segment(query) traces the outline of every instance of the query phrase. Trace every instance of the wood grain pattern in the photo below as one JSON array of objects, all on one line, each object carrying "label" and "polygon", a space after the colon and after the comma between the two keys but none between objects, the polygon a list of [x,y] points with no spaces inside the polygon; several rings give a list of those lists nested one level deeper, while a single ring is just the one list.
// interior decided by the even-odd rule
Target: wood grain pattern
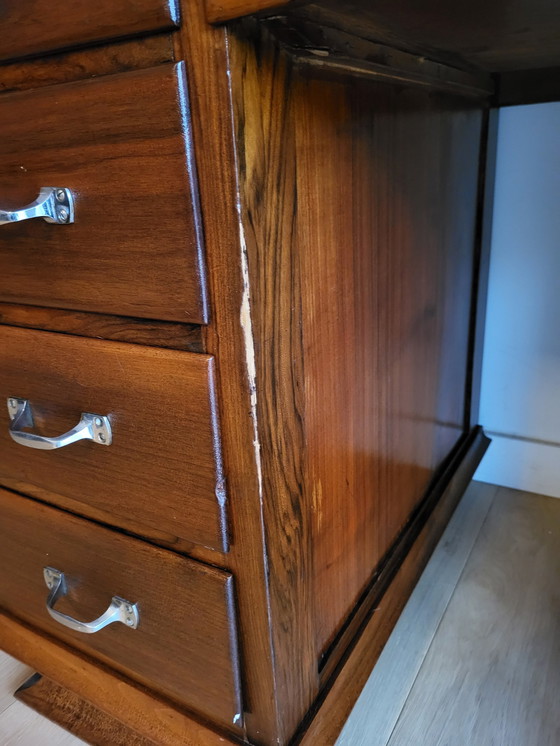
[{"label": "wood grain pattern", "polygon": [[[214,398],[213,363],[211,357],[4,326],[0,328],[1,361],[0,366],[0,389],[2,396],[0,447],[0,483],[104,522],[153,538],[166,538],[170,544],[175,536],[223,550],[228,540],[225,519],[225,492]],[[5,400],[9,395],[30,400],[37,431],[45,435],[60,435],[76,425],[82,411],[111,416],[113,443],[108,448],[85,440],[56,451],[31,450],[12,441],[8,432],[9,420]]]},{"label": "wood grain pattern", "polygon": [[115,719],[110,718],[92,705],[86,702],[51,680],[35,674],[14,693],[16,699],[45,717],[63,727],[68,731],[88,743],[93,743],[97,746],[157,746],[156,742],[135,732]]},{"label": "wood grain pattern", "polygon": [[266,10],[282,7],[287,5],[293,0],[206,0],[206,11],[209,22],[219,22],[236,18]]},{"label": "wood grain pattern", "polygon": [[323,651],[425,492],[434,473],[458,441],[463,429],[474,244],[481,110],[462,101],[355,80],[340,84],[314,79],[302,81],[295,93],[300,107],[296,116],[299,211],[304,214],[298,239],[302,275],[305,279],[303,314],[305,369],[306,488],[313,499],[313,535],[315,620],[318,651]]},{"label": "wood grain pattern", "polygon": [[[0,555],[6,576],[0,592],[0,606],[62,640],[203,715],[231,728],[239,721],[241,710],[232,576],[211,568],[24,498],[0,490],[0,506],[2,517]],[[46,613],[45,603],[48,593],[41,573],[46,564],[67,574],[69,593],[55,605],[60,611],[80,620],[96,619],[106,609],[112,596],[117,595],[139,605],[139,627],[133,631],[122,624],[112,624],[94,635],[84,635],[61,626]]]},{"label": "wood grain pattern", "polygon": [[31,56],[63,48],[171,28],[178,22],[175,0],[142,0],[114,3],[109,0],[100,0],[94,4],[87,0],[75,0],[61,11],[60,6],[45,0],[3,0],[0,15],[0,33],[2,40],[0,47],[0,60]]},{"label": "wood grain pattern", "polygon": [[471,472],[465,480],[465,473],[471,463],[480,461],[490,442],[479,426],[471,431],[445,462],[444,467],[438,470],[437,475],[432,481],[427,494],[416,510],[412,512],[404,529],[376,570],[370,583],[335,640],[328,653],[321,662],[321,682],[324,686],[343,660],[357,635],[377,606],[378,600],[404,561],[414,543],[425,527],[432,519],[433,513],[449,491],[449,485],[453,484],[453,492],[457,501],[467,487]]},{"label": "wood grain pattern", "polygon": [[202,241],[198,223],[196,183],[190,156],[188,109],[183,66],[165,65],[155,68],[0,96],[0,118],[3,127],[0,142],[0,191],[3,209],[19,208],[35,199],[41,186],[63,186],[72,189],[76,202],[76,223],[66,226],[51,225],[40,219],[5,225],[0,235],[0,297],[1,301],[202,324],[206,320],[202,258]]},{"label": "wood grain pattern", "polygon": [[[289,57],[266,37],[253,33],[251,37],[231,36],[232,83],[238,150],[243,229],[246,243],[256,370],[256,397],[266,538],[268,553],[270,603],[272,610],[271,634],[276,652],[277,677],[282,716],[282,743],[287,741],[317,694],[319,685],[314,635],[311,529],[311,503],[304,481],[309,477],[305,470],[306,427],[304,372],[303,306],[309,288],[299,268],[297,178],[299,166],[293,122],[300,101],[295,94],[300,84]],[[322,411],[330,416],[329,404]]]},{"label": "wood grain pattern", "polygon": [[13,656],[40,671],[86,701],[96,706],[103,712],[164,746],[220,746],[238,741],[201,723],[190,714],[176,707],[152,691],[134,683],[128,678],[52,638],[5,613],[0,613],[0,645]]},{"label": "wood grain pattern", "polygon": [[546,67],[558,64],[560,57],[558,38],[560,27],[560,8],[555,0],[472,0],[459,6],[443,5],[437,0],[423,0],[421,6],[413,0],[380,0],[373,5],[369,0],[352,0],[342,3],[338,0],[320,0],[309,5],[309,13],[320,23],[345,26],[350,23],[368,38],[381,39],[400,49],[406,49],[465,68],[483,69],[491,72]]},{"label": "wood grain pattern", "polygon": [[[270,575],[263,529],[264,494],[260,482],[260,458],[255,406],[254,354],[250,302],[252,290],[246,272],[246,259],[240,227],[237,200],[236,156],[232,134],[229,65],[225,29],[211,27],[206,21],[203,0],[193,0],[183,4],[184,23],[179,38],[178,57],[185,56],[192,107],[193,136],[200,186],[201,211],[207,245],[212,248],[207,255],[211,325],[204,328],[205,350],[218,359],[217,384],[220,413],[224,467],[228,479],[229,513],[234,539],[227,562],[235,577],[243,667],[247,674],[244,680],[245,723],[247,738],[257,744],[282,743],[288,739],[284,702],[291,694],[276,676],[276,667],[285,667],[298,658],[289,649],[273,648],[270,626],[276,621],[269,600],[268,584]],[[220,178],[216,179],[216,164],[220,164]]]},{"label": "wood grain pattern", "polygon": [[560,571],[560,503],[554,499],[500,488],[457,588],[438,630],[437,638],[427,655],[389,742],[390,746],[411,743],[419,731],[427,743],[505,743],[517,746],[533,743],[545,746],[554,746],[560,741],[560,724],[557,707],[560,678],[560,598],[557,581]]},{"label": "wood grain pattern", "polygon": [[394,575],[390,578],[378,600],[375,611],[354,642],[347,650],[346,656],[308,715],[293,742],[299,746],[333,746],[374,666],[408,599],[477,467],[488,445],[488,441],[479,429],[465,448],[465,455],[430,517],[419,534]]},{"label": "wood grain pattern", "polygon": [[420,4],[412,0],[377,0],[374,4],[369,0],[309,0],[302,2],[286,1],[282,3],[273,0],[270,5],[262,0],[207,0],[208,16],[211,21],[222,21],[249,14],[267,11],[275,16],[286,15],[289,22],[296,26],[303,19],[328,28],[336,28],[351,32],[376,42],[383,42],[395,48],[409,51],[465,69],[480,69],[493,72],[526,69],[554,67],[560,65],[560,50],[558,43],[560,28],[560,8],[556,0],[474,0],[459,6],[442,4],[439,0],[425,0]]},{"label": "wood grain pattern", "polygon": [[[208,246],[209,326],[202,331],[204,349],[220,362],[214,381],[223,429],[223,474],[227,474],[233,542],[231,554],[214,556],[235,575],[246,711],[239,735],[256,744],[287,743],[321,689],[320,662],[415,507],[422,501],[432,476],[463,434],[477,167],[482,104],[419,88],[376,82],[367,70],[325,64],[316,69],[252,23],[212,29],[204,20],[204,0],[183,3],[184,25],[174,39],[176,59],[185,57],[204,234]],[[185,525],[181,542],[160,525],[162,507],[145,495],[151,476],[129,494],[130,471],[117,474],[125,496],[110,504],[111,496],[95,495],[104,505],[83,504],[35,485],[36,497],[135,532],[183,552],[194,525]],[[108,300],[86,286],[84,306],[78,306],[81,287],[64,302],[34,299],[26,303],[141,317],[182,321],[184,294],[171,299],[169,283],[154,276],[167,257],[159,239],[148,254],[146,296],[132,311],[115,291]],[[184,364],[190,355],[149,350],[150,392],[182,391],[181,407],[185,407],[185,385],[177,386],[178,365],[155,382],[168,353]],[[380,646],[416,576],[415,564],[400,585],[397,579],[392,610],[375,638]],[[44,672],[64,685],[79,680],[80,695],[97,702],[101,696],[66,661],[62,674]],[[166,67],[59,87],[63,90],[122,79],[119,89],[130,95],[130,82],[171,69]],[[127,375],[109,365],[115,387],[102,395],[131,398]],[[56,411],[59,405],[47,411],[49,424],[65,426],[75,408]],[[134,463],[153,470],[153,444],[146,440]],[[184,742],[205,743],[212,735],[185,725]],[[158,139],[144,154],[147,175],[158,165]],[[371,651],[361,648],[364,660],[353,659],[360,682],[373,659]],[[138,494],[143,509],[153,511],[151,528],[141,528],[137,514]],[[163,138],[175,141],[178,132],[172,112]],[[33,645],[33,656],[54,666],[55,653],[44,654]],[[340,658],[327,657],[322,680],[327,680]],[[74,374],[62,378],[80,406]],[[126,241],[127,250],[145,240],[147,228]],[[121,280],[128,290],[137,285],[129,267]],[[177,180],[172,176],[161,192],[172,199]],[[81,340],[92,352],[115,344]],[[142,96],[143,116],[159,122]],[[31,482],[16,479],[10,486],[25,492]],[[84,352],[78,355],[94,373],[96,362]],[[47,366],[62,364],[53,346]],[[184,518],[184,493],[173,514]],[[111,153],[115,144],[106,138],[100,151]],[[143,438],[153,424],[146,419],[139,429]],[[113,240],[105,236],[97,261]],[[342,709],[333,707],[337,719],[350,700],[343,697]],[[58,87],[40,90],[46,101]],[[0,96],[17,101],[31,93]],[[113,704],[104,698],[101,709],[114,711]],[[414,561],[428,552],[423,544]],[[129,721],[139,716],[132,704]],[[54,293],[54,285],[35,292]],[[196,447],[198,432],[188,437]]]},{"label": "wood grain pattern", "polygon": [[100,46],[61,53],[38,59],[19,61],[0,66],[0,94],[79,80],[154,66],[174,60],[172,35],[168,34],[159,34],[151,37],[116,42],[107,46]]},{"label": "wood grain pattern", "polygon": [[367,80],[294,65],[249,21],[232,31],[232,83],[236,113],[244,227],[247,244],[257,368],[257,402],[269,557],[271,597],[279,621],[274,630],[277,650],[288,650],[301,664],[284,672],[292,700],[284,721],[292,723],[309,707],[309,692],[317,692],[317,665],[413,512],[424,497],[432,477],[463,435],[477,200],[482,106],[461,99]]},{"label": "wood grain pattern", "polygon": [[304,18],[279,15],[259,21],[293,57],[297,57],[300,64],[304,62],[318,68],[338,69],[342,79],[356,74],[390,82],[420,86],[427,86],[434,90],[480,98],[490,96],[495,90],[495,83],[491,76],[481,71],[463,70],[421,56],[366,39],[358,30],[351,33],[340,29],[319,25]]},{"label": "wood grain pattern", "polygon": [[0,324],[5,325],[73,334],[81,336],[152,346],[156,346],[193,352],[203,352],[202,333],[200,326],[176,323],[145,320],[131,318],[31,306],[0,303]]}]

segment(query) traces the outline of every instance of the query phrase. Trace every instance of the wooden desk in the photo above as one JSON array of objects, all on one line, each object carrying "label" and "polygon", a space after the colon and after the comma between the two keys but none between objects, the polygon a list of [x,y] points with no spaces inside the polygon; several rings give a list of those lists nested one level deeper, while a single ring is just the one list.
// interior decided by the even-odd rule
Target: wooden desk
[{"label": "wooden desk", "polygon": [[[0,642],[7,651],[43,673],[41,683],[20,693],[21,698],[96,743],[208,744],[244,741],[253,744],[332,744],[487,444],[477,418],[492,199],[497,106],[559,97],[560,11],[554,2],[479,2],[446,10],[439,3],[379,2],[182,2],[180,19],[172,2],[144,0],[132,15],[104,2],[88,21],[79,5],[61,21],[44,0],[8,3],[0,24],[3,33],[21,22],[20,8],[50,12],[50,34],[31,23],[0,52],[0,99],[11,134],[0,143],[0,207],[12,210],[33,198],[45,179],[76,191],[76,225],[54,226],[38,221],[3,227],[0,243],[1,378],[6,396],[32,399],[38,432],[66,429],[79,411],[98,412],[111,419],[115,445],[75,444],[60,452],[25,458],[9,438],[7,412],[0,464],[0,499],[8,525],[38,527],[31,537],[18,539],[23,559],[10,570],[20,583],[0,586]],[[92,618],[113,591],[139,605],[138,631],[116,623],[89,637],[62,629],[43,609],[40,558],[57,555],[73,583],[65,613]],[[109,562],[94,562],[96,542],[120,564],[113,589]]]}]

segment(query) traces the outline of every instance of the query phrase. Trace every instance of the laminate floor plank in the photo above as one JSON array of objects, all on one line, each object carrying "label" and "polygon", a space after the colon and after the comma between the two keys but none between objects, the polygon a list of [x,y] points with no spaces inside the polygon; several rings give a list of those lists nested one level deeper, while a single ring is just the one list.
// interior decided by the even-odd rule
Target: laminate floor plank
[{"label": "laminate floor plank", "polygon": [[23,704],[15,700],[13,694],[34,672],[31,668],[21,663],[0,650],[0,746],[84,746],[84,742],[66,731]]},{"label": "laminate floor plank", "polygon": [[0,651],[0,714],[15,702],[13,695],[16,690],[22,684],[34,673],[32,669],[16,660],[2,651]]},{"label": "laminate floor plank", "polygon": [[498,489],[497,486],[473,481],[461,501],[406,606],[356,704],[337,741],[337,746],[386,746],[447,607]]},{"label": "laminate floor plank", "polygon": [[15,701],[0,715],[0,743],[4,746],[85,746],[85,742],[77,738],[46,718],[19,702]]},{"label": "laminate floor plank", "polygon": [[389,746],[558,746],[560,742],[560,535],[560,500],[499,487],[490,511],[412,688],[389,742]]}]

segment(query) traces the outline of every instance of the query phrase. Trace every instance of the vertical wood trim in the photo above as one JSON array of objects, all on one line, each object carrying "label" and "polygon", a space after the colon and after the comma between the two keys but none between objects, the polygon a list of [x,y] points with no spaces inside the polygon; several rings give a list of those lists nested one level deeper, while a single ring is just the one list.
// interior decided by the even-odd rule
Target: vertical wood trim
[{"label": "vertical wood trim", "polygon": [[475,255],[472,313],[469,347],[465,419],[467,428],[478,425],[480,402],[482,367],[491,245],[498,129],[499,109],[491,109],[485,113],[485,124],[482,137],[481,162],[481,179],[479,189],[479,201],[477,235],[477,243]]},{"label": "vertical wood trim", "polygon": [[254,351],[251,324],[251,289],[244,269],[245,250],[238,212],[237,155],[234,142],[229,78],[228,37],[225,30],[210,27],[205,19],[204,0],[183,3],[183,25],[178,35],[179,45],[176,56],[185,58],[192,113],[191,119],[204,232],[209,286],[210,322],[204,333],[205,349],[215,356],[224,464],[227,482],[231,536],[230,569],[234,572],[240,636],[240,647],[245,709],[244,724],[248,738],[254,743],[280,743],[283,730],[283,715],[278,706],[278,686],[275,674],[275,653],[271,637],[267,558],[264,540],[263,502],[258,435],[255,425]]},{"label": "vertical wood trim", "polygon": [[313,623],[310,516],[304,486],[305,455],[303,369],[301,259],[296,232],[297,202],[295,113],[290,89],[297,84],[293,74],[293,60],[262,30],[257,29],[254,20],[243,21],[241,34],[230,33],[232,85],[237,144],[243,228],[246,244],[255,340],[258,426],[262,461],[262,489],[268,559],[273,641],[280,713],[279,729],[283,742],[289,739],[317,694],[319,685]]}]

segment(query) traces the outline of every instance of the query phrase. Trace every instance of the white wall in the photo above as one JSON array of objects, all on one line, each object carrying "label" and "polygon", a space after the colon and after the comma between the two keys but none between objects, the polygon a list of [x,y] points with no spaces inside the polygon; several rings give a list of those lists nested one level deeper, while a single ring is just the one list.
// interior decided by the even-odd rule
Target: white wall
[{"label": "white wall", "polygon": [[481,480],[549,495],[560,497],[560,103],[504,108],[500,113],[488,304],[484,348],[480,421],[493,441],[474,478]]}]

